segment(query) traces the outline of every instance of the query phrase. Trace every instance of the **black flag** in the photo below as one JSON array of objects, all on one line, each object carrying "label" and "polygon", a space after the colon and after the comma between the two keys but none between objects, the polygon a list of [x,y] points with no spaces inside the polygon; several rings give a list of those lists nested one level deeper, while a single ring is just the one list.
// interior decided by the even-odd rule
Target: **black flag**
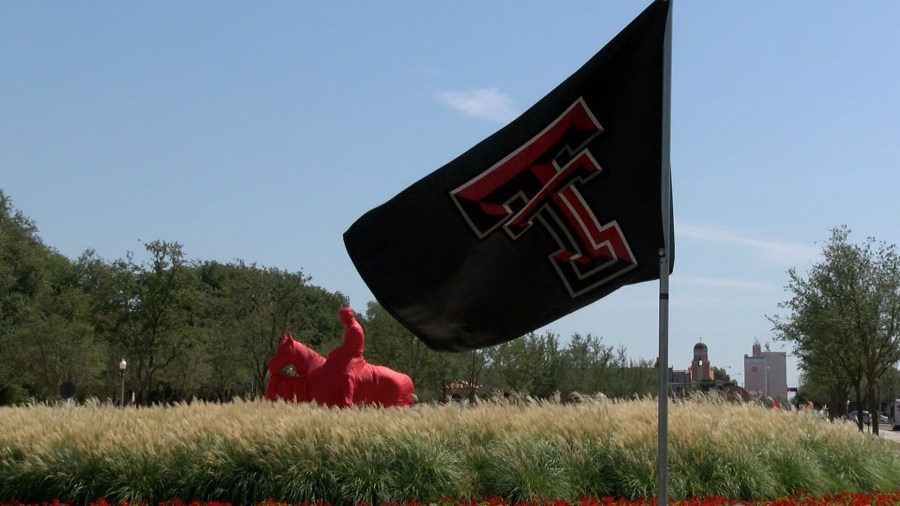
[{"label": "black flag", "polygon": [[[361,216],[343,236],[347,250],[359,273],[383,308],[432,349],[461,351],[493,345],[522,336],[603,297],[622,286],[660,278],[659,252],[665,247],[663,219],[671,219],[671,212],[663,213],[661,195],[669,174],[662,172],[664,137],[666,72],[664,67],[670,3],[656,0],[585,65],[510,124],[380,206]],[[669,270],[675,264],[670,241]]]}]

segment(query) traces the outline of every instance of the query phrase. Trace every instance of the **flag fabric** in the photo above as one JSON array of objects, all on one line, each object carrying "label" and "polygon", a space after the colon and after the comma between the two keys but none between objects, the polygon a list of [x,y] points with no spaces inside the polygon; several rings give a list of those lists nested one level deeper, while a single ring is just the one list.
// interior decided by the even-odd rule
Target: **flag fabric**
[{"label": "flag fabric", "polygon": [[669,230],[668,271],[674,267],[671,210],[663,214],[661,193],[671,180],[662,172],[666,111],[664,66],[670,2],[656,0],[582,67],[514,121],[359,219],[344,234],[345,247],[360,275],[382,307],[433,350],[462,351],[498,344],[524,335],[601,298],[622,286],[660,278],[660,253],[666,246],[665,230]]}]

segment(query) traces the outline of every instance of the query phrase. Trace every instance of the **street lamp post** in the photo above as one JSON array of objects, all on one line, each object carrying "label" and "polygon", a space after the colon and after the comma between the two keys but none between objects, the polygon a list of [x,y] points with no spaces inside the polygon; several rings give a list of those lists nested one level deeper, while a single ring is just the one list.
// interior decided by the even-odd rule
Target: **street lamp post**
[{"label": "street lamp post", "polygon": [[119,369],[120,387],[120,396],[121,406],[124,407],[125,405],[125,374],[127,363],[124,358],[118,364]]}]

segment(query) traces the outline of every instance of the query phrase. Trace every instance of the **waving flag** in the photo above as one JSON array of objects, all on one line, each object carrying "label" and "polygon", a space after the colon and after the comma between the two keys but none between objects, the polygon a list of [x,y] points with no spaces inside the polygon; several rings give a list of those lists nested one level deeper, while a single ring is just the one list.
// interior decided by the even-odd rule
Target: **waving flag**
[{"label": "waving flag", "polygon": [[[351,260],[380,304],[410,331],[434,350],[459,351],[489,346],[520,337],[605,296],[622,286],[660,278],[660,253],[666,246],[666,231],[671,232],[671,209],[663,210],[662,191],[670,191],[668,173],[662,170],[667,148],[666,45],[670,4],[659,0],[647,8],[581,68],[507,126],[357,220],[343,235]],[[674,263],[670,239],[668,260],[670,273]]]}]

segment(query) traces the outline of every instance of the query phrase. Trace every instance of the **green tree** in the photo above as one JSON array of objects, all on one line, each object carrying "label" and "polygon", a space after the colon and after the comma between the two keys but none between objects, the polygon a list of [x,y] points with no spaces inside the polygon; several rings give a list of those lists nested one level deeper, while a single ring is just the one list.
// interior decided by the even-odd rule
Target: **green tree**
[{"label": "green tree", "polygon": [[850,398],[851,392],[856,387],[857,395],[862,390],[858,387],[861,383],[861,371],[857,368],[852,369],[854,375],[851,379],[846,368],[842,366],[841,357],[829,354],[803,354],[800,362],[801,374],[799,389],[807,399],[813,401],[816,405],[825,407],[829,418],[833,419],[848,415],[847,402]]},{"label": "green tree", "polygon": [[309,284],[310,277],[300,272],[290,272],[273,268],[265,268],[239,261],[232,263],[205,262],[197,268],[204,290],[206,314],[204,329],[210,335],[208,352],[211,368],[209,395],[217,399],[225,399],[244,389],[256,388],[255,394],[261,393],[265,386],[268,360],[284,332],[291,332],[295,338],[323,354],[338,344],[342,338],[342,326],[336,313],[347,301],[346,297]]},{"label": "green tree", "polygon": [[[22,317],[22,312],[37,288],[35,279],[38,269],[33,255],[36,251],[44,247],[37,234],[37,229],[34,223],[13,207],[11,200],[0,189],[0,336],[6,335],[10,328],[18,324]],[[0,348],[0,354],[4,349]]]},{"label": "green tree", "polygon": [[608,375],[604,372],[609,370],[614,359],[614,347],[602,344],[602,338],[593,337],[590,333],[584,336],[575,332],[563,352],[562,380],[561,389],[566,394],[573,392],[585,394],[595,394],[602,391],[604,384],[604,380]]},{"label": "green tree", "polygon": [[14,335],[28,318],[26,313],[41,283],[38,280],[39,266],[34,254],[44,246],[37,236],[37,229],[34,223],[13,207],[11,200],[0,189],[0,366],[0,395],[21,382],[15,357],[17,345],[23,337]]},{"label": "green tree", "polygon": [[736,383],[730,376],[724,368],[712,367],[713,373],[713,380],[717,383],[724,385],[736,385]]},{"label": "green tree", "polygon": [[623,398],[652,395],[657,391],[657,371],[652,362],[642,359],[636,361],[628,357],[625,345],[621,345],[617,348],[611,367],[607,369],[606,384],[604,391],[609,397]]},{"label": "green tree", "polygon": [[542,334],[530,333],[521,337],[492,347],[485,350],[491,380],[494,387],[506,390],[511,390],[537,397],[548,397],[560,391],[562,386],[563,368],[565,354],[559,347],[559,339],[557,335],[549,331]]},{"label": "green tree", "polygon": [[12,206],[11,202],[0,189],[0,393],[11,385],[24,385],[28,394],[39,399],[58,399],[60,386],[64,383],[78,386],[80,395],[96,394],[100,367],[95,366],[97,355],[102,352],[94,340],[88,320],[89,315],[86,296],[78,283],[76,269],[70,261],[54,250],[44,245],[37,233],[37,226]]},{"label": "green tree", "polygon": [[60,255],[54,254],[39,272],[45,286],[36,292],[24,313],[23,321],[8,334],[14,351],[18,374],[26,380],[32,392],[37,398],[48,399],[59,398],[63,383],[75,388],[75,392],[79,397],[92,396],[102,397],[105,391],[103,377],[103,359],[106,349],[103,343],[96,340],[90,320],[90,309],[88,297],[78,284],[75,269],[69,261]]},{"label": "green tree", "polygon": [[[846,226],[833,229],[830,241],[823,249],[823,260],[813,265],[804,279],[795,269],[788,270],[789,280],[787,289],[794,295],[778,306],[789,311],[787,316],[771,318],[777,338],[793,343],[803,369],[818,379],[824,379],[824,374],[818,374],[830,368],[839,369],[857,394],[857,399],[866,400],[870,412],[877,413],[879,400],[878,384],[883,375],[900,360],[900,262],[894,246],[876,242],[872,237],[860,245],[847,242],[850,230]],[[861,411],[857,423],[863,429]]]},{"label": "green tree", "polygon": [[[145,245],[152,258],[149,262],[140,264],[135,262],[131,253],[107,265],[91,266],[91,273],[102,276],[89,281],[97,287],[95,294],[96,327],[108,341],[114,354],[107,358],[111,367],[118,361],[117,356],[127,357],[129,383],[137,382],[138,401],[144,405],[156,399],[151,399],[155,378],[180,357],[196,346],[200,335],[198,331],[197,284],[192,270],[185,260],[180,244],[161,241],[154,241]],[[93,259],[102,264],[103,260]]]}]

